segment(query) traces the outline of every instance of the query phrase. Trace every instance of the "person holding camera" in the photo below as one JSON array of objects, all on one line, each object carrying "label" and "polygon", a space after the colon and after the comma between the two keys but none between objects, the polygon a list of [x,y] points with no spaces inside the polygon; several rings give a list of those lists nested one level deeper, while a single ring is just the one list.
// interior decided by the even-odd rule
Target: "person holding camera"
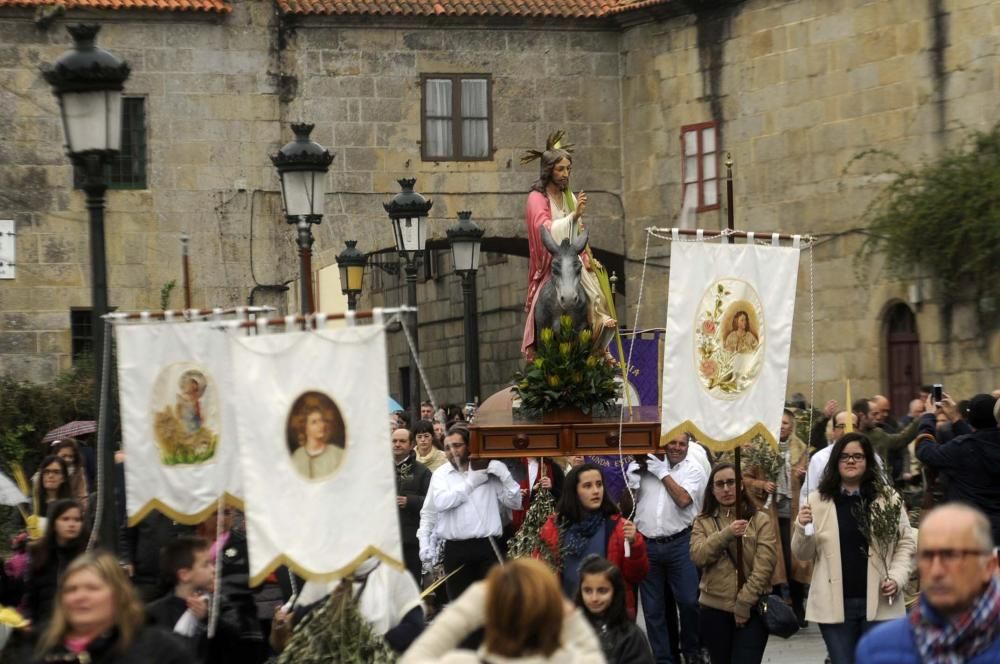
[{"label": "person holding camera", "polygon": [[[1000,430],[997,425],[998,400],[989,394],[979,394],[970,399],[967,421],[963,421],[957,406],[950,396],[942,393],[939,401],[935,402],[932,394],[925,402],[926,413],[919,419],[919,432],[916,442],[916,456],[925,465],[944,474],[948,480],[945,495],[945,501],[969,504],[981,510],[990,521],[994,541],[1000,541]],[[952,429],[958,435],[945,444],[938,444],[936,437],[936,415],[942,412],[952,424]]]},{"label": "person holding camera", "polygon": [[484,578],[491,567],[501,561],[499,544],[503,530],[500,506],[517,510],[521,505],[520,487],[505,464],[497,460],[470,460],[469,431],[464,422],[451,425],[445,438],[445,449],[451,460],[450,465],[443,466],[433,474],[427,496],[437,514],[435,533],[444,543],[443,563],[446,574],[456,573],[445,582],[449,598],[453,601],[473,583]]}]

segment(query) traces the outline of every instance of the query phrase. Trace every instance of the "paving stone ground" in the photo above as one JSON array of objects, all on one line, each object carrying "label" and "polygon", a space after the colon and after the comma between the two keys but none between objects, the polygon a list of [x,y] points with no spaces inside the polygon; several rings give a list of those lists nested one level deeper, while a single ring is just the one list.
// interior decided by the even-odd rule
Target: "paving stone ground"
[{"label": "paving stone ground", "polygon": [[811,623],[805,628],[801,630],[795,635],[787,640],[776,637],[769,638],[762,664],[823,664],[826,654],[826,648],[819,630],[815,624]]}]

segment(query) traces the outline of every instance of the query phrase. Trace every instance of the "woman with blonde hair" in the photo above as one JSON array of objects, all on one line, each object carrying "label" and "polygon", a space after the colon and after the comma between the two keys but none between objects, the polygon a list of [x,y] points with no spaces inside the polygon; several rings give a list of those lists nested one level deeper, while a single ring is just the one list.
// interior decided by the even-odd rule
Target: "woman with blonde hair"
[{"label": "woman with blonde hair", "polygon": [[104,551],[83,554],[70,564],[60,582],[51,622],[38,641],[36,663],[145,664],[188,664],[189,658],[181,645],[176,643],[169,634],[144,626],[144,614],[141,602],[114,556]]},{"label": "woman with blonde hair", "polygon": [[[545,563],[532,559],[517,559],[492,568],[485,581],[474,584],[442,612],[402,657],[400,664],[440,663],[444,664],[527,663],[603,664],[605,660],[601,646],[583,613],[563,597],[558,579]],[[458,649],[458,643],[480,628],[485,628],[484,642],[477,652]]]}]

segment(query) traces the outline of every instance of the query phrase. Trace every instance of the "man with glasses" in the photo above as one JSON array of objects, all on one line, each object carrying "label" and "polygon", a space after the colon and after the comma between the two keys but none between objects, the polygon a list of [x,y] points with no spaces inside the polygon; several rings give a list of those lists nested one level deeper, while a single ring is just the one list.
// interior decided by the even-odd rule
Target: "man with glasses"
[{"label": "man with glasses", "polygon": [[631,462],[627,469],[629,487],[636,491],[636,526],[646,540],[650,569],[640,586],[640,596],[650,644],[657,664],[674,664],[667,628],[666,587],[671,589],[680,617],[680,649],[687,663],[700,661],[701,655],[698,627],[698,574],[690,556],[690,539],[693,522],[701,508],[709,476],[689,451],[690,437],[682,432],[666,443],[666,460],[650,454],[639,463]]},{"label": "man with glasses", "polygon": [[997,562],[989,520],[975,508],[951,502],[933,510],[924,519],[919,530],[917,556],[922,595],[919,602],[907,616],[879,625],[863,637],[857,648],[856,664],[920,664],[928,662],[982,664],[1000,662],[1000,578],[997,574]]}]

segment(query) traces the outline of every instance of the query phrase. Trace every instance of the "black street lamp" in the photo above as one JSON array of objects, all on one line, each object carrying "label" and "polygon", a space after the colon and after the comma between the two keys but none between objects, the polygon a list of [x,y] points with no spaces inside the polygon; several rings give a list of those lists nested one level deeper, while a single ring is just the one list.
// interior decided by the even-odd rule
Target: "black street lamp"
[{"label": "black street lamp", "polygon": [[358,298],[362,290],[364,273],[367,257],[361,251],[356,248],[357,240],[345,240],[346,248],[337,257],[337,261],[340,277],[342,292],[348,299],[348,309],[352,311],[356,310]]},{"label": "black street lamp", "polygon": [[407,287],[407,304],[415,309],[410,316],[410,327],[413,345],[410,372],[410,408],[415,423],[419,418],[420,400],[420,384],[418,362],[419,351],[417,325],[416,296],[417,259],[423,253],[426,241],[426,218],[433,203],[413,190],[416,179],[398,179],[402,191],[389,202],[383,204],[393,226],[396,248],[404,262]]},{"label": "black street lamp", "polygon": [[[81,171],[89,218],[89,234],[91,258],[92,327],[94,341],[95,381],[97,415],[100,419],[100,404],[107,399],[103,390],[105,323],[102,317],[108,312],[107,276],[104,225],[104,209],[107,186],[105,167],[120,149],[122,120],[121,99],[124,84],[130,73],[129,65],[107,51],[97,47],[95,41],[101,26],[94,24],[68,25],[75,47],[63,54],[53,65],[43,67],[43,75],[52,88],[59,103],[66,140],[66,150],[71,162]],[[107,422],[99,422],[98,446],[101,496],[101,505],[99,537],[103,546],[115,551],[117,531],[113,475],[114,451],[107,442]]]},{"label": "black street lamp", "polygon": [[450,228],[446,232],[452,251],[455,271],[461,276],[464,306],[465,367],[466,403],[476,403],[480,394],[479,351],[477,307],[476,274],[479,266],[481,241],[484,231],[471,220],[471,211],[462,211],[458,213],[459,222]]},{"label": "black street lamp", "polygon": [[328,150],[309,138],[314,124],[297,123],[290,125],[297,139],[282,147],[271,159],[278,172],[281,183],[282,200],[287,222],[297,226],[300,261],[301,303],[300,307],[303,314],[314,313],[311,265],[313,238],[311,226],[322,222],[328,171],[334,157]]}]

